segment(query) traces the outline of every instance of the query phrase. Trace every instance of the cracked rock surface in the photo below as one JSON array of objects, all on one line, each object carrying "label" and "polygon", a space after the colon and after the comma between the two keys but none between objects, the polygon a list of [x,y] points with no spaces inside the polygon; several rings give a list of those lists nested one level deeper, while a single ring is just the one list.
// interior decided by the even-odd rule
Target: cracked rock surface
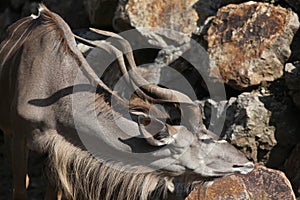
[{"label": "cracked rock surface", "polygon": [[279,78],[283,75],[284,64],[287,60],[291,53],[290,46],[294,35],[299,27],[299,23],[297,15],[293,12],[284,8],[266,3],[248,2],[247,3],[236,5],[231,4],[220,9],[219,10],[208,31],[207,39],[208,43],[208,51],[212,60],[216,64],[211,66],[210,75],[213,79],[219,71],[222,77],[224,82],[237,89],[240,89],[260,84],[263,81],[272,81]]}]

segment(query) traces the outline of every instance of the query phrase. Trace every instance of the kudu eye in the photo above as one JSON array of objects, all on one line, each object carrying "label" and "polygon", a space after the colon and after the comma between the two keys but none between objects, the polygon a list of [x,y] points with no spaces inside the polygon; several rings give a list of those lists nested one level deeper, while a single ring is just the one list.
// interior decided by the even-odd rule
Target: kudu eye
[{"label": "kudu eye", "polygon": [[139,128],[141,132],[142,135],[150,145],[157,146],[163,146],[171,143],[175,140],[174,139],[169,133],[169,129],[166,124],[162,121],[158,119],[149,117],[150,116],[139,116],[138,118]]},{"label": "kudu eye", "polygon": [[155,135],[153,137],[158,140],[160,140],[164,138],[169,136],[169,134],[167,128],[164,126],[160,131],[156,133],[151,133]]}]

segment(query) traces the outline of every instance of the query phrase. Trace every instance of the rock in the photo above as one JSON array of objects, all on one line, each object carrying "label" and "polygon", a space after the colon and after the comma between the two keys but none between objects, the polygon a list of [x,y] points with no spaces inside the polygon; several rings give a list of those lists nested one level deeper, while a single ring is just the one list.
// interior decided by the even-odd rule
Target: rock
[{"label": "rock", "polygon": [[298,12],[300,12],[300,0],[285,0],[288,4]]},{"label": "rock", "polygon": [[223,129],[221,135],[237,147],[250,158],[259,163],[264,164],[267,162],[270,152],[277,143],[275,136],[275,127],[270,124],[271,111],[267,110],[263,102],[260,101],[261,95],[249,93],[243,93],[236,98],[234,96],[227,101],[216,102],[208,98],[204,103],[203,109],[205,118],[204,121],[207,127],[211,124],[210,129],[214,132],[219,127],[214,127],[215,124],[219,124],[215,121],[211,121],[212,112],[217,113],[218,120],[224,115],[226,116]]},{"label": "rock", "polygon": [[[199,0],[194,6],[194,7],[198,14],[199,18],[198,22],[198,26],[201,27],[207,19],[208,17],[215,16],[217,12],[220,8],[229,4],[239,4],[249,1],[247,0]],[[281,1],[279,0],[264,0],[264,2],[266,2],[274,4],[277,1]]]},{"label": "rock", "polygon": [[279,78],[283,75],[283,69],[284,65],[291,53],[289,46],[290,46],[294,35],[299,27],[299,23],[297,15],[293,12],[285,9],[279,6],[275,6],[265,3],[249,2],[237,5],[230,5],[223,7],[219,10],[208,31],[207,39],[208,43],[208,51],[211,58],[215,65],[212,64],[210,70],[210,77],[217,78],[219,72],[222,77],[224,82],[237,89],[241,89],[260,84],[262,81],[272,81]]},{"label": "rock", "polygon": [[199,17],[198,22],[198,26],[201,27],[209,16],[215,16],[219,8],[229,4],[236,4],[241,3],[246,1],[248,0],[199,0],[194,6],[194,7],[197,12]]},{"label": "rock", "polygon": [[293,150],[286,162],[285,165],[285,171],[287,176],[291,182],[296,193],[296,195],[300,195],[300,155],[300,142]]},{"label": "rock", "polygon": [[[159,68],[159,73],[158,78],[158,82],[154,82],[155,84],[159,84],[168,88],[171,88],[184,93],[192,99],[196,99],[196,92],[193,87],[193,83],[199,80],[195,76],[199,72],[191,72],[193,68],[184,69],[189,65],[181,62],[181,56],[190,48],[190,44],[186,44],[188,45],[183,45],[179,47],[170,46],[161,50],[158,55],[153,64],[155,68]],[[190,73],[186,77],[185,70],[189,71]],[[181,64],[183,64],[183,68],[181,68]],[[188,58],[186,61],[189,62]],[[183,58],[183,60],[187,58]],[[200,88],[199,86],[198,84],[198,88]]]},{"label": "rock", "polygon": [[[148,39],[150,44],[161,47],[166,47],[170,42],[180,44],[184,43],[189,40],[189,36],[197,29],[197,23],[198,17],[196,12],[193,8],[193,6],[198,0],[172,0],[168,1],[152,0],[132,0],[124,1],[119,1],[119,5],[114,20],[114,28],[118,31],[124,31],[134,27],[144,36]],[[156,28],[163,29],[158,32],[153,32]]]},{"label": "rock", "polygon": [[295,65],[291,63],[287,63],[285,67],[285,78],[286,84],[289,90],[289,95],[292,97],[293,101],[298,108],[300,109],[300,62],[296,63],[295,64]]},{"label": "rock", "polygon": [[87,11],[91,25],[95,27],[111,27],[115,11],[116,11],[118,0],[84,0],[85,7]]},{"label": "rock", "polygon": [[153,62],[139,66],[141,69],[140,73],[141,72],[144,78],[150,82],[156,84],[156,85],[165,83],[169,83],[169,84],[176,79],[176,81],[181,81],[177,79],[183,78],[178,76],[179,73],[175,70],[173,71],[169,70],[171,69],[168,65],[175,60],[179,58],[182,54],[184,50],[184,48],[177,47],[171,46],[166,46],[168,47],[162,49],[158,52],[157,56]]},{"label": "rock", "polygon": [[[300,140],[299,129],[300,131],[299,119],[299,113],[296,111],[292,101],[287,95],[283,83],[274,84],[264,89],[264,94],[256,92],[248,93],[242,93],[237,97],[233,97],[228,100],[220,101],[215,101],[211,99],[203,100],[199,102],[205,126],[218,135],[230,141],[248,156],[248,157],[261,164],[266,164],[270,167],[283,169],[284,162],[289,155],[292,149]],[[212,119],[213,113],[216,117]]]},{"label": "rock", "polygon": [[236,98],[238,99],[232,98],[229,101],[228,112],[226,120],[228,120],[228,128],[225,133],[227,139],[230,139],[231,143],[235,145],[239,148],[255,161],[263,164],[267,162],[270,152],[277,143],[275,136],[275,127],[270,124],[271,112],[265,107],[264,103],[260,101],[261,96],[259,94],[243,93]]},{"label": "rock", "polygon": [[299,120],[299,114],[293,103],[291,99],[288,95],[286,86],[284,85],[284,81],[278,81],[272,83],[272,87],[270,89],[272,93],[268,95],[264,95],[259,99],[263,102],[265,106],[272,114],[270,117],[270,124],[275,127],[275,136],[277,141],[277,145],[272,149],[268,162],[266,163],[268,167],[279,169],[283,169],[285,160],[289,156],[292,149],[300,140],[299,129],[300,131]]},{"label": "rock", "polygon": [[185,200],[226,200],[267,200],[294,200],[296,199],[289,181],[283,173],[279,171],[271,169],[261,166],[257,166],[253,171],[246,175],[234,175],[222,178],[216,181],[210,186],[206,189],[201,186],[193,190]]}]

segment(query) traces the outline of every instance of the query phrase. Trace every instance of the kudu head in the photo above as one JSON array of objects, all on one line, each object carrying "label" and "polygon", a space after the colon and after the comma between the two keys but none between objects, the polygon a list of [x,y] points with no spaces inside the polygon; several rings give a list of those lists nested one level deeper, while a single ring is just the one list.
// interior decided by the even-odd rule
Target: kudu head
[{"label": "kudu head", "polygon": [[[152,164],[154,168],[175,175],[180,175],[187,172],[197,174],[203,177],[220,177],[236,173],[245,174],[253,170],[254,165],[240,152],[233,146],[224,140],[219,140],[204,127],[199,108],[187,95],[177,91],[160,87],[150,83],[144,79],[134,71],[136,67],[130,45],[125,39],[116,34],[100,30],[92,29],[93,32],[112,37],[109,41],[111,45],[105,46],[111,53],[115,53],[118,59],[121,70],[123,74],[128,73],[130,78],[130,85],[134,87],[136,95],[129,108],[133,120],[138,124],[140,135],[145,139],[144,142],[155,148],[152,156],[157,157],[157,161]],[[124,53],[129,65],[128,70],[122,57]],[[167,159],[168,165],[164,164]]]},{"label": "kudu head", "polygon": [[[198,122],[198,128],[191,130],[181,123],[173,124],[170,120],[169,116],[160,117],[155,106],[150,104],[147,108],[147,104],[143,104],[145,109],[140,109],[137,112],[132,106],[131,114],[136,116],[140,132],[144,139],[149,145],[157,147],[155,154],[158,158],[163,155],[162,162],[156,162],[154,168],[160,169],[174,175],[180,175],[188,172],[188,173],[201,176],[202,177],[220,177],[237,173],[241,174],[245,174],[253,170],[254,166],[245,156],[232,145],[226,141],[217,139],[217,137],[203,126],[202,122]],[[165,167],[164,158],[167,158],[168,165]],[[153,106],[153,111],[151,112],[151,106]],[[140,108],[143,106],[137,106]],[[184,107],[180,109],[185,109]]]}]

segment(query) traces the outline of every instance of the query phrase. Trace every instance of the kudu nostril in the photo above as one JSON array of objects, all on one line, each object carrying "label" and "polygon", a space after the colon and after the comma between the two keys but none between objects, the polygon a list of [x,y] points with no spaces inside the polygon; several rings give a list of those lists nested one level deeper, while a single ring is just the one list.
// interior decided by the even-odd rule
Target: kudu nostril
[{"label": "kudu nostril", "polygon": [[253,168],[254,166],[255,165],[251,162],[248,162],[244,164],[236,164],[231,167],[235,168],[239,168],[242,167]]},{"label": "kudu nostril", "polygon": [[248,162],[244,164],[236,164],[231,167],[235,168],[235,172],[243,174],[246,174],[250,172],[254,169],[254,164],[252,162]]},{"label": "kudu nostril", "polygon": [[244,166],[242,165],[234,165],[231,167],[235,168],[239,168]]}]

